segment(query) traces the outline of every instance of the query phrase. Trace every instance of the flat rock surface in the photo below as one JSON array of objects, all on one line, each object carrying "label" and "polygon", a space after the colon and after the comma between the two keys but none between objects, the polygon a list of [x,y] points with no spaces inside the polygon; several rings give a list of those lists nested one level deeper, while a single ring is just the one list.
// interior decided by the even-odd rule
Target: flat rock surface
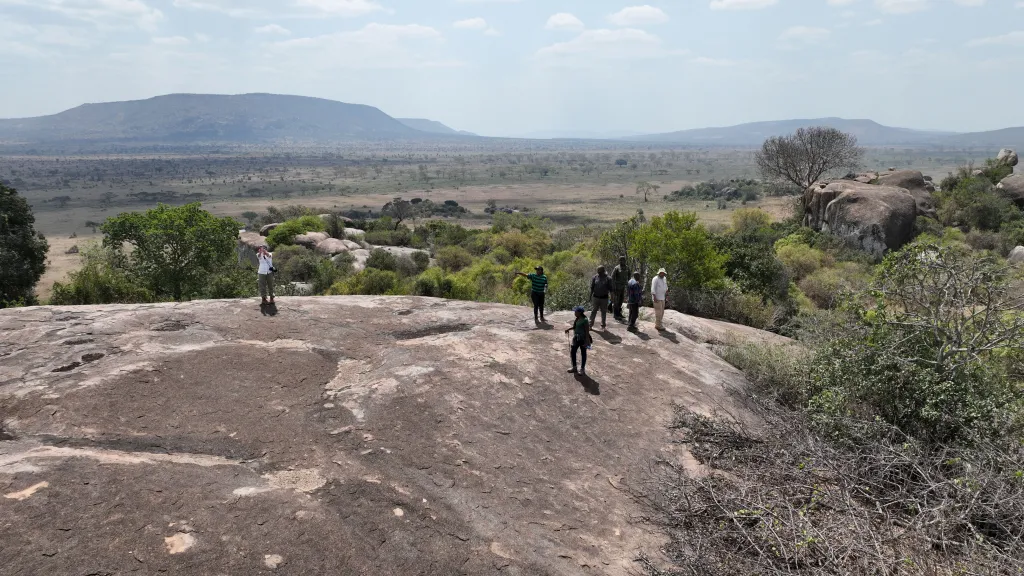
[{"label": "flat rock surface", "polygon": [[641,511],[626,487],[639,487],[658,459],[693,464],[684,447],[670,443],[672,403],[688,405],[706,413],[749,420],[739,398],[745,383],[740,373],[687,336],[708,333],[715,340],[756,336],[752,331],[666,313],[669,332],[658,334],[648,322],[635,334],[614,321],[607,332],[595,332],[587,378],[567,375],[567,313],[551,314],[554,327],[535,327],[528,308],[402,297],[279,298],[276,309],[262,309],[253,300],[7,310],[0,312],[0,541],[4,575],[121,574],[548,575],[633,573],[638,550],[656,555],[662,539],[635,520]]}]

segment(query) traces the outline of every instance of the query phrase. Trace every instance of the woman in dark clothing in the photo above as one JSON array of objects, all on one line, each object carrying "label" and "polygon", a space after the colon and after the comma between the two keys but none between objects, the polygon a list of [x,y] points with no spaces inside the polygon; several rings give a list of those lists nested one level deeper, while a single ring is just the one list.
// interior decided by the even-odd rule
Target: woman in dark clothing
[{"label": "woman in dark clothing", "polygon": [[564,331],[567,335],[572,332],[570,353],[572,364],[572,368],[567,372],[572,373],[577,373],[577,349],[581,354],[581,361],[578,373],[585,375],[585,369],[587,361],[587,349],[591,342],[590,329],[590,323],[586,317],[585,310],[581,305],[574,309],[575,317],[571,326]]}]

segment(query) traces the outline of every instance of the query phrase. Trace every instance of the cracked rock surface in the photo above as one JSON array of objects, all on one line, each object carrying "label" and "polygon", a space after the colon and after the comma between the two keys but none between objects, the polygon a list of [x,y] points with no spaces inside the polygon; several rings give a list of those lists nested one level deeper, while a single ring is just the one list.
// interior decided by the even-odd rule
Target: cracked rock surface
[{"label": "cracked rock surface", "polygon": [[264,574],[467,575],[630,574],[638,550],[656,553],[663,540],[635,521],[640,510],[628,492],[658,459],[693,464],[684,447],[672,444],[668,429],[674,402],[730,418],[751,420],[738,397],[746,381],[702,343],[775,337],[746,328],[666,313],[667,333],[659,334],[649,324],[637,335],[612,322],[608,333],[596,333],[586,379],[566,375],[568,342],[562,331],[572,315],[551,314],[553,329],[536,328],[527,308],[405,297],[280,298],[275,315],[265,315],[252,300],[7,310],[0,312],[0,544],[3,574]]}]

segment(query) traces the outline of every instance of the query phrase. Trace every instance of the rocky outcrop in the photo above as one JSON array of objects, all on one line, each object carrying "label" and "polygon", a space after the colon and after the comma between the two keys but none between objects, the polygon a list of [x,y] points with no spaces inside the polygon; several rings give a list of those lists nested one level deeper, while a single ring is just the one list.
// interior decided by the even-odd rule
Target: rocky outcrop
[{"label": "rocky outcrop", "polygon": [[1008,149],[1001,149],[996,158],[997,162],[1013,167],[1017,166],[1019,160],[1018,155],[1014,150]]},{"label": "rocky outcrop", "polygon": [[[758,424],[742,403],[746,382],[740,372],[676,329],[660,334],[646,321],[638,334],[617,327],[595,335],[586,378],[566,375],[568,345],[562,331],[537,329],[527,308],[405,297],[279,297],[277,315],[263,315],[255,300],[5,310],[0,317],[0,530],[5,574],[269,574],[272,567],[285,574],[538,576],[634,574],[637,551],[655,554],[666,542],[636,517],[643,513],[630,489],[649,477],[648,464],[657,461],[693,468],[695,460],[669,429],[675,402],[705,414]],[[716,322],[716,338],[745,338],[747,331]],[[549,317],[556,326],[569,324],[568,312]],[[686,320],[670,310],[665,324]]]},{"label": "rocky outcrop", "polygon": [[238,240],[237,251],[239,262],[243,264],[247,263],[253,266],[258,266],[257,252],[260,247],[268,248],[266,238],[259,234],[252,232],[240,232]]},{"label": "rocky outcrop", "polygon": [[1000,191],[1020,208],[1024,209],[1024,174],[1013,174],[1003,179],[996,187]]},{"label": "rocky outcrop", "polygon": [[269,235],[274,229],[281,225],[281,223],[271,223],[273,224],[268,224],[260,228],[260,235],[265,236]]},{"label": "rocky outcrop", "polygon": [[877,185],[888,186],[906,189],[914,198],[917,205],[918,214],[934,218],[936,214],[935,202],[932,193],[936,191],[934,184],[925,178],[920,171],[906,170],[900,170],[883,174],[877,178]]},{"label": "rocky outcrop", "polygon": [[353,269],[357,272],[361,271],[365,268],[365,264],[370,255],[370,251],[366,249],[357,249],[349,252],[353,258]]},{"label": "rocky outcrop", "polygon": [[814,185],[805,192],[804,201],[805,212],[804,225],[842,238],[880,259],[886,251],[900,248],[912,238],[914,220],[918,213],[917,200],[906,189],[889,186],[880,186],[845,180]]},{"label": "rocky outcrop", "polygon": [[331,237],[329,235],[323,232],[307,232],[307,233],[296,235],[293,239],[293,244],[303,246],[311,250],[315,250],[316,246]]},{"label": "rocky outcrop", "polygon": [[318,253],[325,256],[334,256],[341,253],[351,251],[344,241],[332,238],[325,239],[316,245],[315,250]]},{"label": "rocky outcrop", "polygon": [[1010,253],[1007,258],[1007,261],[1013,264],[1024,264],[1024,246],[1016,246]]},{"label": "rocky outcrop", "polygon": [[346,228],[344,230],[346,236],[354,238],[361,238],[365,236],[365,231],[360,229],[352,228]]}]

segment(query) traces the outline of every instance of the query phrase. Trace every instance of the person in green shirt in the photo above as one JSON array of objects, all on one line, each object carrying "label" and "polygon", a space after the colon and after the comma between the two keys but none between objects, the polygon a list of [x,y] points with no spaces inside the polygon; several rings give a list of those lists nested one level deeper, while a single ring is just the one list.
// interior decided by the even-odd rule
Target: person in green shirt
[{"label": "person in green shirt", "polygon": [[[575,316],[572,325],[564,331],[567,335],[572,331],[570,354],[572,364],[572,368],[567,371],[570,373],[578,373],[582,375],[586,374],[585,369],[587,361],[587,349],[592,341],[590,334],[590,323],[586,316],[584,307],[578,305],[574,310]],[[577,372],[577,350],[580,350],[581,362]]]},{"label": "person in green shirt", "polygon": [[534,307],[534,312],[535,322],[546,323],[544,316],[545,295],[548,287],[548,280],[541,266],[535,267],[535,273],[527,274],[516,272],[516,276],[521,276],[531,281],[531,297]]}]

